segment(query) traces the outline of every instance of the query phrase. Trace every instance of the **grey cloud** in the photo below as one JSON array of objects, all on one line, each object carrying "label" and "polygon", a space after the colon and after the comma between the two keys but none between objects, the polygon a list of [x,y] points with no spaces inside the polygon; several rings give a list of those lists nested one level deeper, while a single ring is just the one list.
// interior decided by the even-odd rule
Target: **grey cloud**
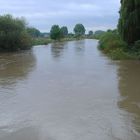
[{"label": "grey cloud", "polygon": [[82,23],[86,26],[87,30],[93,29],[91,30],[103,29],[105,30],[109,28],[115,28],[117,24],[118,17],[119,17],[118,13],[120,5],[120,0],[73,0],[69,1],[65,0],[17,0],[10,1],[12,0],[0,0],[0,12],[1,14],[5,14],[9,13],[19,17],[24,16],[28,21],[30,25],[40,29],[42,31],[49,31],[51,26],[55,24],[65,25],[69,27],[70,31],[72,31],[73,27],[76,23]]}]

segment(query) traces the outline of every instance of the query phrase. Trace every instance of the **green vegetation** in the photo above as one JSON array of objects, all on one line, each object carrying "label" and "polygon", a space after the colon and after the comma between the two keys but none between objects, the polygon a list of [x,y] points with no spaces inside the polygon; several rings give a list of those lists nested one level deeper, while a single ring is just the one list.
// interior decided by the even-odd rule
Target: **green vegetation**
[{"label": "green vegetation", "polygon": [[104,51],[107,55],[114,59],[140,59],[140,1],[138,0],[121,0],[121,4],[120,17],[118,26],[118,30],[109,30],[100,37],[98,38],[100,39],[99,44],[99,48]]},{"label": "green vegetation", "polygon": [[99,39],[104,35],[105,31],[100,30],[96,30],[98,31],[95,31],[93,38],[95,39]]},{"label": "green vegetation", "polygon": [[50,32],[50,36],[52,40],[60,40],[64,38],[68,37],[68,28],[65,26],[64,26],[60,28],[59,25],[53,25]]},{"label": "green vegetation", "polygon": [[60,31],[61,37],[62,38],[69,36],[68,35],[68,28],[66,26],[62,26],[64,27],[61,27]]},{"label": "green vegetation", "polygon": [[27,32],[26,27],[26,23],[24,19],[16,18],[15,18],[10,15],[3,15],[5,16],[0,16],[0,51],[13,51],[29,49],[31,48],[31,39]]},{"label": "green vegetation", "polygon": [[28,34],[32,37],[34,38],[35,37],[40,37],[41,34],[39,30],[33,27],[28,27],[27,30]]},{"label": "green vegetation", "polygon": [[46,45],[50,43],[51,43],[55,42],[51,39],[49,38],[40,37],[36,38],[32,38],[32,46],[39,45]]},{"label": "green vegetation", "polygon": [[[64,26],[60,28],[59,25],[53,25],[50,31],[50,33],[42,33],[37,29],[33,27],[28,27],[24,19],[22,18],[15,18],[10,15],[3,15],[5,16],[0,16],[0,51],[14,51],[30,49],[32,47],[30,46],[39,45],[45,45],[58,41],[70,41],[74,40],[81,39],[85,38],[85,27],[81,24],[77,24],[74,29],[75,33],[76,34],[70,33],[68,33],[68,28],[65,26]],[[88,33],[91,35],[94,33],[92,31]]]},{"label": "green vegetation", "polygon": [[87,37],[89,38],[93,38],[93,33],[94,35],[93,31],[89,31]]},{"label": "green vegetation", "polygon": [[123,40],[125,41],[130,45],[135,43],[135,41],[140,40],[140,0],[121,0],[121,4],[120,15],[119,24],[118,26],[119,32]]},{"label": "green vegetation", "polygon": [[53,25],[50,32],[50,37],[52,40],[59,41],[70,41],[74,40],[81,39],[85,38],[85,31],[86,31],[84,26],[81,24],[76,24],[74,28],[74,30],[75,34],[71,33],[68,33],[68,28],[65,26],[64,26],[60,28],[59,25]]},{"label": "green vegetation", "polygon": [[140,51],[139,49],[140,45],[140,41],[137,41],[134,46],[136,46],[132,48],[134,49],[129,49],[131,48],[130,46],[128,50],[128,46],[126,42],[121,39],[120,35],[113,30],[113,31],[110,30],[105,33],[104,34],[100,39],[99,44],[99,49],[103,50],[102,51],[113,59],[115,60],[126,59],[140,59]]},{"label": "green vegetation", "polygon": [[81,24],[76,24],[74,28],[74,32],[76,37],[78,38],[84,35],[85,35],[85,31],[86,31],[85,27]]},{"label": "green vegetation", "polygon": [[60,40],[61,36],[61,30],[59,26],[60,25],[53,25],[50,31],[50,35],[51,39],[58,40]]}]

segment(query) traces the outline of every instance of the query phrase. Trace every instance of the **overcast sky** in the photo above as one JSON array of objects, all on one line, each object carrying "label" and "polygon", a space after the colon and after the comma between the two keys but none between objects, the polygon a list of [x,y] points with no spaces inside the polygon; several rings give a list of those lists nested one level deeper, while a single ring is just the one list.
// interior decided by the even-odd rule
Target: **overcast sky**
[{"label": "overcast sky", "polygon": [[87,31],[92,30],[94,31],[99,29],[104,30],[108,29],[109,28],[115,28],[117,24],[119,15],[118,13],[120,5],[120,0],[0,0],[0,14],[5,14],[9,13],[15,16],[20,17],[22,16],[26,18],[30,26],[31,26],[35,27],[44,32],[48,32],[53,24],[58,24],[61,26],[65,25],[69,27],[70,32],[73,31],[73,28],[76,23],[81,23],[85,26]]}]

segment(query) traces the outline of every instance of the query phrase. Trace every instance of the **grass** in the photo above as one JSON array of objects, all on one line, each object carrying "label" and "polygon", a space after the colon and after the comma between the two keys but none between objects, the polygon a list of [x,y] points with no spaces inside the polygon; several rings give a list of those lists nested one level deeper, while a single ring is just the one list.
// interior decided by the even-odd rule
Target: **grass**
[{"label": "grass", "polygon": [[38,45],[46,45],[53,42],[54,41],[48,38],[33,38],[32,40],[32,44],[33,46]]}]

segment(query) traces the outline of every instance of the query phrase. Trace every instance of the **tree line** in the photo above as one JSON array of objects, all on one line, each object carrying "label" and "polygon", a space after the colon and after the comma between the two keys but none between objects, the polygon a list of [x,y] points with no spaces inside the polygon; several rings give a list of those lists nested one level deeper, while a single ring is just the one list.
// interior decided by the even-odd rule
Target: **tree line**
[{"label": "tree line", "polygon": [[[48,42],[44,39],[49,36],[52,40],[59,40],[67,37],[68,38],[79,38],[85,35],[85,33],[86,29],[85,29],[84,25],[80,24],[76,24],[73,30],[74,32],[74,34],[68,32],[68,28],[66,26],[60,27],[58,26],[60,25],[53,25],[50,30],[50,33],[42,33],[37,29],[33,27],[29,27],[25,19],[23,18],[15,18],[11,15],[2,15],[4,16],[0,16],[0,51],[13,51],[30,49],[32,47],[33,43],[33,42],[37,40],[38,43],[44,43]],[[43,40],[42,37],[45,37]]]},{"label": "tree line", "polygon": [[[68,28],[65,26],[61,27],[58,25],[53,25],[50,30],[50,33],[41,33],[38,29],[31,27],[28,26],[25,19],[23,18],[14,18],[13,16],[9,15],[3,15],[5,16],[0,16],[0,51],[10,51],[21,50],[30,49],[32,46],[32,42],[33,38],[37,38],[46,37],[50,36],[51,39],[56,40],[60,40],[64,38],[78,38],[85,37],[85,34],[86,30],[83,24],[76,24],[72,31],[75,33],[70,33],[68,32]],[[139,52],[138,55],[140,56],[140,0],[121,0],[120,17],[118,25],[118,28],[114,30],[108,30],[107,32],[101,31],[100,30],[93,33],[93,31],[89,31],[88,35],[86,35],[86,37],[91,38],[100,38],[100,43],[102,47],[103,49],[107,48],[107,51],[108,50],[113,50],[114,48],[122,51],[123,50],[132,50],[136,52]],[[109,46],[111,48],[109,49],[108,48]]]},{"label": "tree line", "polygon": [[85,29],[84,25],[80,24],[76,24],[73,30],[75,34],[74,35],[71,33],[70,35],[68,32],[68,28],[66,26],[60,27],[58,26],[60,25],[54,25],[51,27],[50,34],[51,39],[58,40],[65,37],[69,37],[70,36],[68,35],[73,36],[75,35],[76,39],[77,38],[84,36],[85,34],[86,29]]}]

